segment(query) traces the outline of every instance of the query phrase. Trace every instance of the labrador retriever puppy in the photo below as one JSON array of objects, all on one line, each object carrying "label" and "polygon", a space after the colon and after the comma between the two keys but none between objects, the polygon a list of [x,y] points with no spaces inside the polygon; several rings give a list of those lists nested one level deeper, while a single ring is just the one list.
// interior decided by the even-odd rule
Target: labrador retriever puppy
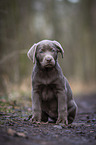
[{"label": "labrador retriever puppy", "polygon": [[29,50],[27,54],[30,60],[33,60],[33,63],[35,63],[32,74],[32,122],[36,122],[35,123],[42,121],[47,122],[49,117],[53,120],[58,124],[61,123],[65,124],[69,124],[73,122],[74,119],[76,114],[77,106],[73,98],[71,89],[69,84],[66,78],[63,74],[60,65],[59,67],[57,56],[58,56],[58,52],[60,52],[63,58],[64,51],[62,47],[59,42],[55,41],[47,40],[43,40],[33,45]]}]

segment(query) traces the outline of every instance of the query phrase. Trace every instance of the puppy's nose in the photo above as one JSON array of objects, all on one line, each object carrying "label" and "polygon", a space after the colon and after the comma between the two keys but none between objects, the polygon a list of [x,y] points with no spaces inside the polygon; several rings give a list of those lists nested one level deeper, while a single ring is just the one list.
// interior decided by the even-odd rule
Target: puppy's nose
[{"label": "puppy's nose", "polygon": [[44,59],[48,62],[51,62],[52,60],[52,58],[51,57],[47,57]]}]

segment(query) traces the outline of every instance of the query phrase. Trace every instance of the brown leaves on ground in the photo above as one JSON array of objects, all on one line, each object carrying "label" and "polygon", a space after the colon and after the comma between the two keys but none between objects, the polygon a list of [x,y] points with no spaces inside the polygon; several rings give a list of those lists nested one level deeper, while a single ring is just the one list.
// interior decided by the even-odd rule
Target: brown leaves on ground
[{"label": "brown leaves on ground", "polygon": [[8,128],[7,131],[8,134],[12,136],[16,136],[21,137],[28,138],[28,137],[25,133],[21,132],[17,132],[14,130],[10,128]]}]

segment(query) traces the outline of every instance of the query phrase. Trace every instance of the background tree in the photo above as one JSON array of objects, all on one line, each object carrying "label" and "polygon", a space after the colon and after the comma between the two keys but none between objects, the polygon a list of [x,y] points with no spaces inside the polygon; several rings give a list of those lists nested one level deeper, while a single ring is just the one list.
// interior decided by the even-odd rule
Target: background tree
[{"label": "background tree", "polygon": [[29,1],[23,0],[7,0],[5,1],[1,0],[0,3],[0,92],[6,92],[6,81],[8,81],[15,84],[19,84],[23,79],[28,77],[31,72],[30,68],[32,68],[32,63],[28,59],[26,53],[31,46],[35,43],[43,39],[50,39],[59,41],[62,45],[65,51],[65,55],[63,60],[59,56],[59,61],[63,70],[63,71],[68,78],[70,81],[70,79],[82,81],[87,83],[88,82],[96,81],[96,36],[96,0],[78,0],[77,3],[72,3],[72,0],[33,0],[27,0]]}]

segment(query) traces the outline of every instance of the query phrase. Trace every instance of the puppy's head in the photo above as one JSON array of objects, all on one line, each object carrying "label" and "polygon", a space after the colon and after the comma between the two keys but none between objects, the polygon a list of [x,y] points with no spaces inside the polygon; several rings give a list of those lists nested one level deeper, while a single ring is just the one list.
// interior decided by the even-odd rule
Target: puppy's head
[{"label": "puppy's head", "polygon": [[63,58],[64,51],[62,47],[59,42],[55,41],[47,40],[43,40],[33,45],[29,50],[27,54],[30,60],[33,60],[33,63],[37,62],[41,67],[46,68],[51,68],[55,66],[57,59],[57,55],[59,51],[62,55]]}]

